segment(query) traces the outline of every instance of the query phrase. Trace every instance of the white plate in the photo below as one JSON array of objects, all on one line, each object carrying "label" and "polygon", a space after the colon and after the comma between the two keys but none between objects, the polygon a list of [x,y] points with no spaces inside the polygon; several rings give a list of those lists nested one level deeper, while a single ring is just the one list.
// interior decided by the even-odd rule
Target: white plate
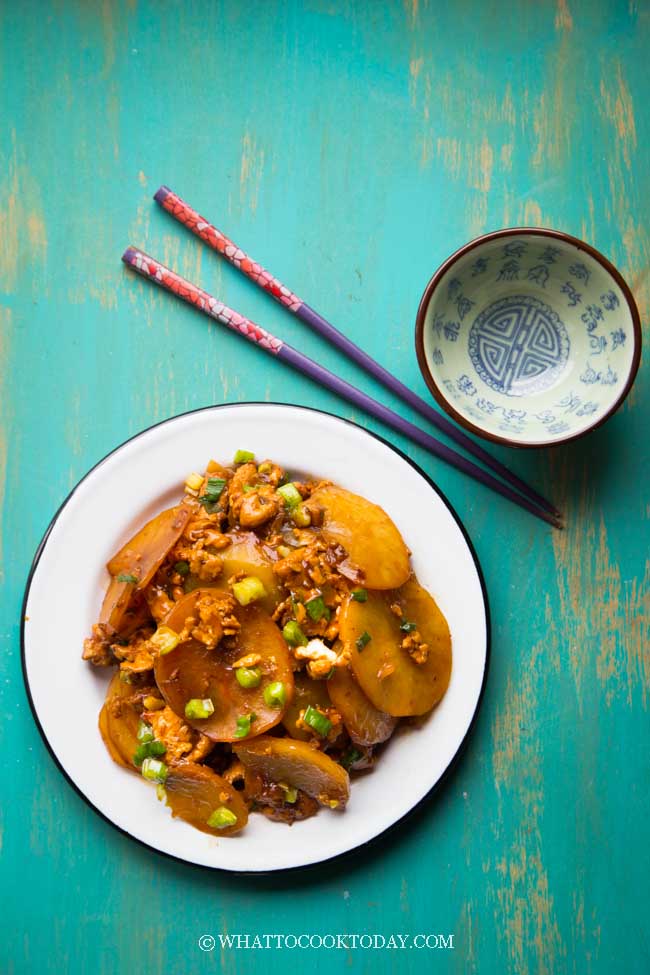
[{"label": "white plate", "polygon": [[[287,405],[239,404],[204,409],[168,420],[134,437],[105,458],[80,482],[57,513],[36,555],[25,597],[23,632],[23,668],[33,711],[44,738],[61,769],[83,797],[113,825],[148,847],[191,863],[233,871],[275,871],[324,861],[365,844],[401,819],[421,801],[440,780],[462,746],[478,708],[486,674],[489,637],[488,607],[479,565],[461,524],[435,486],[414,464],[382,440],[351,423],[317,411]],[[96,619],[108,577],[104,567],[109,557],[147,518],[176,501],[187,473],[202,468],[209,458],[229,460],[238,447],[251,450],[288,468],[326,477],[382,506],[396,523],[413,553],[413,566],[421,583],[433,594],[449,622],[453,644],[453,675],[444,699],[419,730],[402,729],[389,744],[373,772],[353,782],[349,804],[342,814],[322,809],[317,816],[289,827],[253,814],[241,836],[215,839],[172,817],[168,808],[158,801],[153,787],[112,763],[96,726],[110,673],[81,660],[82,642]]]}]

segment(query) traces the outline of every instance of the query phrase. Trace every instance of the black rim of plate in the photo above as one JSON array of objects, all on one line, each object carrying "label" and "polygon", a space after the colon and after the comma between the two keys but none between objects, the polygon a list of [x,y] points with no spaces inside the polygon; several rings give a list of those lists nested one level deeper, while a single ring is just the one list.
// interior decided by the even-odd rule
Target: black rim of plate
[{"label": "black rim of plate", "polygon": [[[475,549],[459,516],[445,495],[426,472],[400,449],[381,436],[352,421],[327,411],[286,402],[244,401],[202,407],[184,412],[157,422],[126,439],[93,465],[71,490],[53,516],[37,548],[28,575],[21,610],[20,633],[22,675],[30,708],[40,735],[56,766],[72,788],[92,810],[114,829],[146,849],[178,863],[206,870],[241,876],[265,876],[312,870],[325,863],[331,864],[359,853],[395,831],[440,789],[456,766],[465,749],[480,710],[485,690],[491,654],[491,624],[489,602],[483,573]],[[376,835],[348,850],[309,864],[265,870],[233,870],[217,865],[201,864],[158,848],[137,837],[111,820],[104,812],[92,803],[64,768],[48,739],[39,717],[32,696],[27,673],[25,642],[26,609],[33,578],[52,530],[62,512],[83,482],[124,446],[157,428],[181,418],[200,413],[240,406],[282,406],[322,415],[353,427],[383,444],[409,464],[429,485],[443,502],[460,530],[471,554],[481,587],[485,614],[486,638],[485,660],[480,690],[472,716],[464,736],[444,772],[424,796],[401,817]]]}]

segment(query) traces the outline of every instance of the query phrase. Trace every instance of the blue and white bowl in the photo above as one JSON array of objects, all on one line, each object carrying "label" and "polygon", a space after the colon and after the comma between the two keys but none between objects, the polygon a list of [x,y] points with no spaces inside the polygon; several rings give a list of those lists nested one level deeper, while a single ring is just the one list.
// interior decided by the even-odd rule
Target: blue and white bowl
[{"label": "blue and white bowl", "polygon": [[573,440],[607,420],[624,400],[634,380],[640,360],[641,332],[639,313],[628,285],[613,265],[590,245],[563,233],[546,229],[512,228],[482,236],[462,247],[441,266],[426,287],[417,315],[416,346],[420,369],[433,395],[447,413],[468,430],[490,440],[516,446],[548,446]]}]

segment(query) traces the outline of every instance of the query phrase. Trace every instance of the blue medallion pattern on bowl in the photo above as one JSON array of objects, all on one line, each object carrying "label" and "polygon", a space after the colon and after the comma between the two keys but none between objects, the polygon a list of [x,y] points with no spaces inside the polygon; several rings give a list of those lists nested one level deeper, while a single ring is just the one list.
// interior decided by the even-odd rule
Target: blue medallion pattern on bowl
[{"label": "blue medallion pattern on bowl", "polygon": [[469,332],[468,347],[470,358],[479,376],[491,388],[511,396],[521,396],[540,391],[553,385],[567,362],[570,348],[570,340],[565,326],[555,311],[542,301],[530,295],[513,295],[492,303],[477,316]]}]

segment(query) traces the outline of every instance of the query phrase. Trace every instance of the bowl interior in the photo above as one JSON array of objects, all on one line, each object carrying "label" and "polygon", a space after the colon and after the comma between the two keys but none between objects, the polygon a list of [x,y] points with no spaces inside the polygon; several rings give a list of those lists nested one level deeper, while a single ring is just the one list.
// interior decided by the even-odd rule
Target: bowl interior
[{"label": "bowl interior", "polygon": [[424,320],[423,345],[425,358],[438,395],[461,420],[489,435],[523,444],[560,442],[581,433],[605,417],[622,396],[633,367],[635,336],[630,306],[617,281],[600,261],[573,242],[530,232],[485,240],[463,253],[447,267],[430,296]]}]

